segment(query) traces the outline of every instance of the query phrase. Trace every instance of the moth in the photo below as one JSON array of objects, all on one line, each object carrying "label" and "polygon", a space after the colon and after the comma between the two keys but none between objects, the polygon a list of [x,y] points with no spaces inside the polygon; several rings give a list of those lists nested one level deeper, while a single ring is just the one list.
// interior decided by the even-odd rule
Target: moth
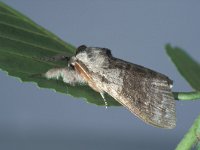
[{"label": "moth", "polygon": [[135,115],[146,123],[157,127],[170,129],[175,128],[176,124],[175,101],[171,90],[173,81],[166,76],[162,74],[149,69],[142,66],[138,65],[113,57],[110,50],[106,48],[92,47],[87,47],[83,45],[78,47],[75,55],[70,58],[69,57],[68,66],[61,68],[54,68],[47,71],[44,75],[47,79],[57,79],[62,78],[63,82],[73,85],[78,84],[85,84],[89,85],[92,89],[100,93],[104,100],[106,105],[108,105],[104,97],[105,92],[111,96]]}]

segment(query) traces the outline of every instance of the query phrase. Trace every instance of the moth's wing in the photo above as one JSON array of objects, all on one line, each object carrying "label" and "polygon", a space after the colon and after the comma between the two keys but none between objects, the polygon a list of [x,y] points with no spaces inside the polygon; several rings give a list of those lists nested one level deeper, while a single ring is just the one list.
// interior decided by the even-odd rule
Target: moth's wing
[{"label": "moth's wing", "polygon": [[105,91],[134,114],[145,122],[154,126],[164,128],[168,128],[170,129],[176,127],[175,101],[172,94],[171,88],[172,86],[172,81],[164,75],[143,67],[141,66],[122,61],[123,60],[114,59],[111,63],[109,67],[112,69],[121,70],[119,78],[123,79],[122,80],[122,84],[117,86],[118,82],[112,84],[113,80],[112,77],[107,77],[105,74],[106,79],[109,84],[106,85]]}]

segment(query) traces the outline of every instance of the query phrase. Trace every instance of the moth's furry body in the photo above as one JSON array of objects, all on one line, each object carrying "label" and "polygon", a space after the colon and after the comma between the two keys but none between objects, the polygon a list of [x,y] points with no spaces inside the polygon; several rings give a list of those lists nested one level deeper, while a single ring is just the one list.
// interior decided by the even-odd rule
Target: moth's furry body
[{"label": "moth's furry body", "polygon": [[48,78],[57,78],[60,76],[62,77],[64,82],[72,84],[75,83],[85,83],[87,84],[96,91],[102,94],[102,93],[106,92],[129,110],[138,117],[147,123],[158,127],[167,128],[174,128],[176,124],[175,107],[175,102],[171,90],[172,82],[169,78],[164,75],[143,67],[138,65],[127,62],[113,57],[111,54],[110,50],[104,48],[90,47],[82,47],[78,49],[76,56],[71,57],[70,64],[75,68],[70,70],[69,68],[60,69],[60,74],[58,70],[52,69],[48,71],[45,75]]}]

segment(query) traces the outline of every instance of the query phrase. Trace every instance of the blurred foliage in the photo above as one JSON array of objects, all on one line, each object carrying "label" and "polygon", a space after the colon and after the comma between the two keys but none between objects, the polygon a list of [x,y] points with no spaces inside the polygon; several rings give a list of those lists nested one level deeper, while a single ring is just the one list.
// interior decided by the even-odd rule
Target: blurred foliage
[{"label": "blurred foliage", "polygon": [[185,135],[183,139],[181,141],[176,148],[176,150],[190,150],[194,149],[195,150],[199,150],[200,148],[200,114],[199,116],[195,121],[192,126],[189,130]]},{"label": "blurred foliage", "polygon": [[200,91],[200,64],[192,59],[183,49],[177,47],[173,47],[168,44],[167,46],[166,44],[166,51],[168,55],[169,56],[179,72],[192,87],[194,89],[198,91]]},{"label": "blurred foliage", "polygon": [[[177,92],[177,98],[182,98],[182,100],[195,99],[193,98],[199,99],[200,92],[198,92],[200,89],[200,64],[192,59],[185,51],[180,48],[176,47],[173,48],[173,47],[168,44],[167,46],[166,44],[166,51],[169,56],[176,67],[180,73],[193,88],[194,89],[198,91],[194,92],[190,92],[188,93],[183,92],[181,93]],[[192,126],[178,145],[176,149],[177,150],[191,150],[192,148],[196,149],[200,149],[200,143],[199,145],[200,139],[200,114],[199,116],[196,120]]]}]

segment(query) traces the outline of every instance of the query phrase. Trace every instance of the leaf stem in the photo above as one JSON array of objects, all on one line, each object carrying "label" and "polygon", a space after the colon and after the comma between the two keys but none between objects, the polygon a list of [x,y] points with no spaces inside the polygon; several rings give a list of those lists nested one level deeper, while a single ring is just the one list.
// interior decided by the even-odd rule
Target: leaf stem
[{"label": "leaf stem", "polygon": [[188,150],[192,149],[192,148],[197,146],[199,149],[198,144],[198,142],[200,134],[200,114],[197,119],[195,121],[192,126],[189,130],[185,135],[184,137],[177,146],[175,150]]},{"label": "leaf stem", "polygon": [[174,98],[177,100],[187,101],[188,100],[200,100],[200,91],[195,91],[191,92],[173,92]]}]

